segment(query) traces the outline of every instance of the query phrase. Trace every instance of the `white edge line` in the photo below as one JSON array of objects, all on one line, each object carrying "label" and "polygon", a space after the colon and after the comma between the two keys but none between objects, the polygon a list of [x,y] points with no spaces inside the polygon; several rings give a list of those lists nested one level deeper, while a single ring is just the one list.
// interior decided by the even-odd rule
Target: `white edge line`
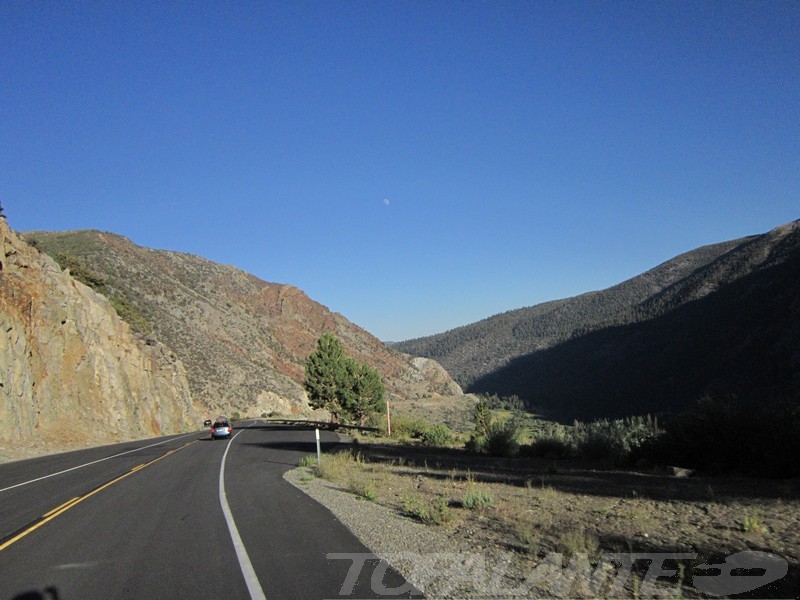
[{"label": "white edge line", "polygon": [[222,458],[219,479],[219,497],[222,508],[228,527],[244,579],[252,600],[266,600],[264,593],[237,528],[227,500],[224,484],[224,474],[227,455],[233,441],[243,431],[239,431],[228,443]]},{"label": "white edge line", "polygon": [[78,465],[74,467],[27,481],[23,482],[4,488],[0,489],[0,493],[19,487],[34,483],[52,477],[64,474],[74,470],[102,462],[114,458],[142,450],[153,447],[194,435],[197,435],[197,431],[189,434],[155,443],[147,446],[137,448],[116,454],[84,464]]}]

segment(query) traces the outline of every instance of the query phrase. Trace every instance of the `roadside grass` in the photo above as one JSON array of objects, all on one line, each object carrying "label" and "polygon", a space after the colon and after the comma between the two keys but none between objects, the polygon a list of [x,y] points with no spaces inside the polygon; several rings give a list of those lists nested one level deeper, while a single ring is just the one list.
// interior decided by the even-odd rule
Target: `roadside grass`
[{"label": "roadside grass", "polygon": [[304,467],[311,468],[315,467],[317,464],[317,457],[314,455],[309,455],[302,458],[299,464],[300,467]]},{"label": "roadside grass", "polygon": [[322,478],[333,483],[339,483],[344,482],[348,472],[358,463],[352,452],[336,452],[323,455],[316,467],[316,473]]},{"label": "roadside grass", "polygon": [[[663,552],[692,551],[707,555],[727,555],[752,548],[756,534],[759,548],[786,556],[800,557],[800,535],[796,515],[800,513],[800,481],[783,482],[768,494],[759,480],[714,478],[713,497],[709,497],[709,481],[701,479],[678,479],[652,471],[643,473],[608,468],[578,460],[554,460],[541,458],[493,459],[489,457],[469,455],[453,448],[427,448],[417,444],[385,444],[363,441],[357,445],[357,452],[343,451],[324,455],[317,466],[312,456],[307,461],[314,473],[361,499],[374,502],[418,522],[435,527],[446,527],[454,536],[469,530],[469,543],[482,548],[514,549],[516,559],[533,565],[548,552],[595,557],[604,552]],[[768,528],[764,522],[764,515],[770,515]]]},{"label": "roadside grass", "polygon": [[591,559],[595,559],[598,555],[601,548],[601,544],[599,538],[594,534],[584,529],[567,529],[561,535],[559,539],[559,548],[567,556],[571,556],[575,554],[582,554],[586,555]]}]

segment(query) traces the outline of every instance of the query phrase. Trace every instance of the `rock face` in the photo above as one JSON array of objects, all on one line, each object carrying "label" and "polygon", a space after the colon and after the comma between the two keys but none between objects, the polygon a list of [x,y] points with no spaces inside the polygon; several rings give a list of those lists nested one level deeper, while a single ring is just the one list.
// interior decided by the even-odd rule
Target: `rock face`
[{"label": "rock face", "polygon": [[169,346],[186,366],[193,399],[211,415],[217,413],[256,416],[274,413],[312,416],[303,386],[305,361],[315,349],[317,340],[327,331],[335,332],[350,356],[375,368],[383,379],[389,401],[397,408],[419,400],[454,403],[468,411],[475,401],[464,396],[460,388],[440,365],[429,359],[417,359],[393,349],[350,321],[315,301],[295,286],[267,282],[239,269],[183,253],[144,248],[119,235],[95,231],[26,233],[24,237],[59,260],[79,266],[117,303],[129,307],[136,317],[131,319],[145,335]]},{"label": "rock face", "polygon": [[5,219],[0,217],[0,422],[0,454],[18,446],[57,449],[165,434],[198,427],[199,414],[193,405],[185,370],[175,354],[164,345],[138,335],[122,320],[107,299],[73,278],[50,258],[30,246],[9,228]]}]

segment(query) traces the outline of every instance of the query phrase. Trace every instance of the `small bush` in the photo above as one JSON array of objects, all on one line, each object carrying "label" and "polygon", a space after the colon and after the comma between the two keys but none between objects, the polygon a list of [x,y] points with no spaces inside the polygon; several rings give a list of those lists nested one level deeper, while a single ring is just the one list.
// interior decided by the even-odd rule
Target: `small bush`
[{"label": "small bush", "polygon": [[522,548],[526,552],[533,552],[539,544],[540,539],[539,535],[539,531],[535,525],[524,519],[514,521],[511,527],[511,533],[512,537]]},{"label": "small bush", "polygon": [[466,451],[472,453],[481,453],[499,457],[513,457],[519,453],[519,428],[516,420],[512,418],[504,422],[491,421],[485,426],[479,422],[465,445]]},{"label": "small bush", "polygon": [[746,514],[743,519],[742,524],[742,531],[748,533],[752,532],[757,533],[765,534],[769,533],[769,529],[764,525],[761,522],[758,516],[750,514]]},{"label": "small bush", "polygon": [[442,525],[451,522],[453,518],[453,512],[446,498],[440,496],[433,498],[415,498],[403,500],[403,508],[406,514],[414,518],[427,525]]},{"label": "small bush", "polygon": [[525,450],[526,455],[551,459],[565,459],[575,457],[577,450],[571,441],[563,439],[549,438],[539,439]]},{"label": "small bush", "polygon": [[420,438],[423,445],[428,446],[446,446],[452,439],[452,432],[446,425],[438,424],[427,430],[423,431]]},{"label": "small bush", "polygon": [[487,490],[473,486],[471,486],[465,493],[461,504],[466,508],[472,510],[477,510],[487,508],[493,504],[494,499],[491,493]]},{"label": "small bush", "polygon": [[584,554],[590,557],[595,557],[599,554],[600,546],[600,542],[595,534],[582,530],[567,530],[561,535],[559,545],[564,554],[568,556],[575,554]]},{"label": "small bush", "polygon": [[516,422],[512,419],[503,423],[493,423],[489,430],[489,433],[486,439],[485,451],[491,456],[504,457],[512,457],[518,454],[519,448],[518,436],[519,432]]},{"label": "small bush", "polygon": [[601,420],[586,424],[577,421],[571,431],[572,443],[578,456],[589,459],[609,460],[619,465],[633,462],[642,455],[644,449],[653,443],[665,433],[658,425],[656,420],[648,416],[614,420]]},{"label": "small bush", "polygon": [[[394,415],[391,420],[392,424],[392,437],[396,437],[402,439],[419,439],[428,431],[432,428],[428,422],[422,419],[410,417],[405,415]],[[384,434],[386,434],[386,425],[385,422],[380,425]]]}]

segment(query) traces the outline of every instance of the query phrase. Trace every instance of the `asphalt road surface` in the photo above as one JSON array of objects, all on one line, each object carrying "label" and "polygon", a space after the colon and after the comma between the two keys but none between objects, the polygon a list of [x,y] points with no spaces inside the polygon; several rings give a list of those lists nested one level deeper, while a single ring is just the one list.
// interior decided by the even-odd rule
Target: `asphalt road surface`
[{"label": "asphalt road surface", "polygon": [[[248,598],[290,599],[422,597],[398,573],[377,559],[364,557],[370,552],[326,509],[282,479],[282,474],[316,449],[313,429],[243,422],[234,429],[232,440],[211,440],[205,432],[109,446],[0,465],[0,599],[37,600]],[[336,443],[336,435],[322,431],[323,451]]]}]

